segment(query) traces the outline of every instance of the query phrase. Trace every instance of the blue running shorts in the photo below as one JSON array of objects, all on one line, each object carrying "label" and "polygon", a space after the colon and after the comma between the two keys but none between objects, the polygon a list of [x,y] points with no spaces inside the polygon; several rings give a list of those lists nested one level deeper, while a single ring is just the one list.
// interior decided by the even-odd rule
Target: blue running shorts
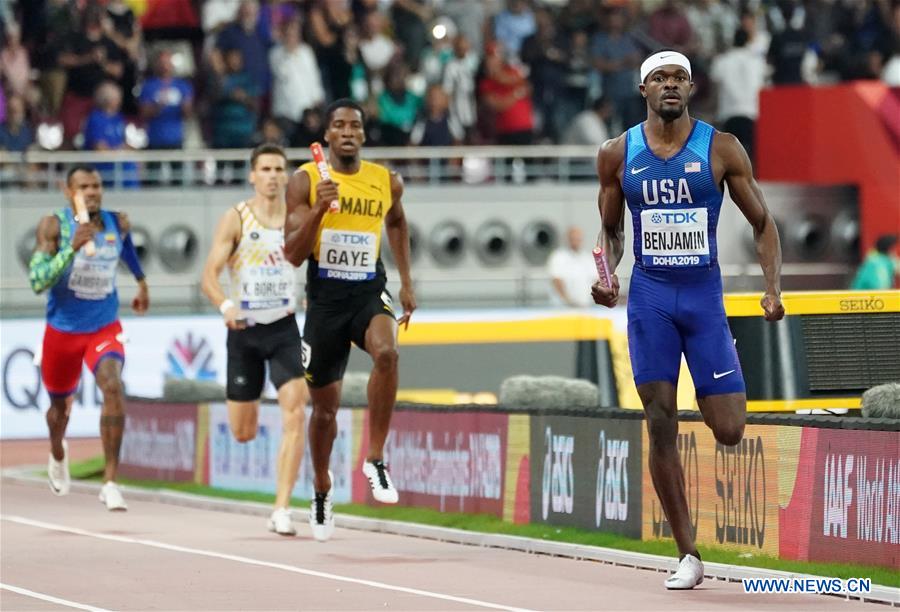
[{"label": "blue running shorts", "polygon": [[722,282],[718,266],[698,271],[679,271],[653,272],[634,266],[627,303],[629,352],[636,385],[657,381],[667,381],[677,387],[682,352],[685,356],[699,398],[717,394],[745,392],[745,385],[739,360],[724,308]]}]

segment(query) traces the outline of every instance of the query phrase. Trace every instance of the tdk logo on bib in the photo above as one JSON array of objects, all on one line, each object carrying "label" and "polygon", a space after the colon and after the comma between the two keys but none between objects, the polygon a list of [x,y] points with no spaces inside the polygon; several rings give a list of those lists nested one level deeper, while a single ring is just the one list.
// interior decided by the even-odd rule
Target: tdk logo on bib
[{"label": "tdk logo on bib", "polygon": [[697,212],[680,212],[669,212],[653,213],[651,216],[651,222],[658,224],[670,224],[674,225],[683,224],[692,224],[697,223]]},{"label": "tdk logo on bib", "polygon": [[361,246],[369,246],[374,244],[375,235],[370,233],[334,233],[331,237],[331,242],[335,244],[339,244]]}]

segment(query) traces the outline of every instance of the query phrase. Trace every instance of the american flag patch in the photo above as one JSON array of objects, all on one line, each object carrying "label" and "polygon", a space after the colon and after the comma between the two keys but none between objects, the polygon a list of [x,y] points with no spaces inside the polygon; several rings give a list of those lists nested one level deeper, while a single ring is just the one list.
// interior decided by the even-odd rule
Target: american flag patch
[{"label": "american flag patch", "polygon": [[701,162],[689,162],[685,163],[684,170],[685,173],[695,173],[701,171]]}]

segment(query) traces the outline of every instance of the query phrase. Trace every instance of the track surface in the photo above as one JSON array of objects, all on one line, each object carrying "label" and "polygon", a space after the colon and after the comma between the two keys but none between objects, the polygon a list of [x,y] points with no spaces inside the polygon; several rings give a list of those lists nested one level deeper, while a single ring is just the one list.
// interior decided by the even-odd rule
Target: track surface
[{"label": "track surface", "polygon": [[[338,528],[332,541],[323,544],[312,541],[303,511],[295,512],[298,537],[286,538],[267,533],[262,517],[180,507],[155,502],[131,500],[127,513],[108,513],[93,494],[77,493],[58,499],[48,489],[4,481],[0,487],[0,536],[2,540],[0,607],[4,610],[106,609],[111,610],[456,610],[485,609],[578,610],[810,610],[857,609],[868,604],[831,597],[803,595],[746,595],[739,584],[710,580],[691,592],[667,592],[662,585],[665,574],[583,561]],[[0,452],[12,450],[6,442]]]}]

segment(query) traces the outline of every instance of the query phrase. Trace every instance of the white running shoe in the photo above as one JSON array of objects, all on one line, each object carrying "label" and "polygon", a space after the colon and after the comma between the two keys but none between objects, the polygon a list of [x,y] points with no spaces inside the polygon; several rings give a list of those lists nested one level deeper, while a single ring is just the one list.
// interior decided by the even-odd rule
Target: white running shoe
[{"label": "white running shoe", "polygon": [[701,560],[692,555],[686,554],[681,560],[675,573],[668,578],[665,582],[665,588],[672,590],[678,590],[691,589],[703,582],[704,572],[704,567]]},{"label": "white running shoe", "polygon": [[397,491],[393,484],[389,474],[387,468],[381,460],[376,460],[372,461],[366,460],[362,467],[363,474],[368,478],[373,495],[376,500],[382,503],[389,504],[395,504],[399,501],[399,496]]},{"label": "white running shoe", "polygon": [[100,490],[99,497],[100,502],[105,504],[108,511],[127,511],[127,505],[123,497],[119,487],[114,481],[107,481]]},{"label": "white running shoe", "polygon": [[283,507],[274,509],[267,523],[269,531],[285,536],[293,536],[297,533],[292,523],[292,518],[290,509]]},{"label": "white running shoe", "polygon": [[48,481],[51,491],[58,496],[69,494],[71,482],[68,461],[68,449],[67,442],[63,439],[62,444],[64,452],[64,458],[60,461],[56,461],[51,452],[49,456],[48,467]]},{"label": "white running shoe", "polygon": [[320,542],[324,542],[330,539],[334,531],[335,526],[334,519],[332,498],[333,488],[333,476],[329,470],[329,476],[332,484],[327,493],[320,493],[313,491],[314,497],[311,503],[309,514],[309,521],[314,539]]}]

